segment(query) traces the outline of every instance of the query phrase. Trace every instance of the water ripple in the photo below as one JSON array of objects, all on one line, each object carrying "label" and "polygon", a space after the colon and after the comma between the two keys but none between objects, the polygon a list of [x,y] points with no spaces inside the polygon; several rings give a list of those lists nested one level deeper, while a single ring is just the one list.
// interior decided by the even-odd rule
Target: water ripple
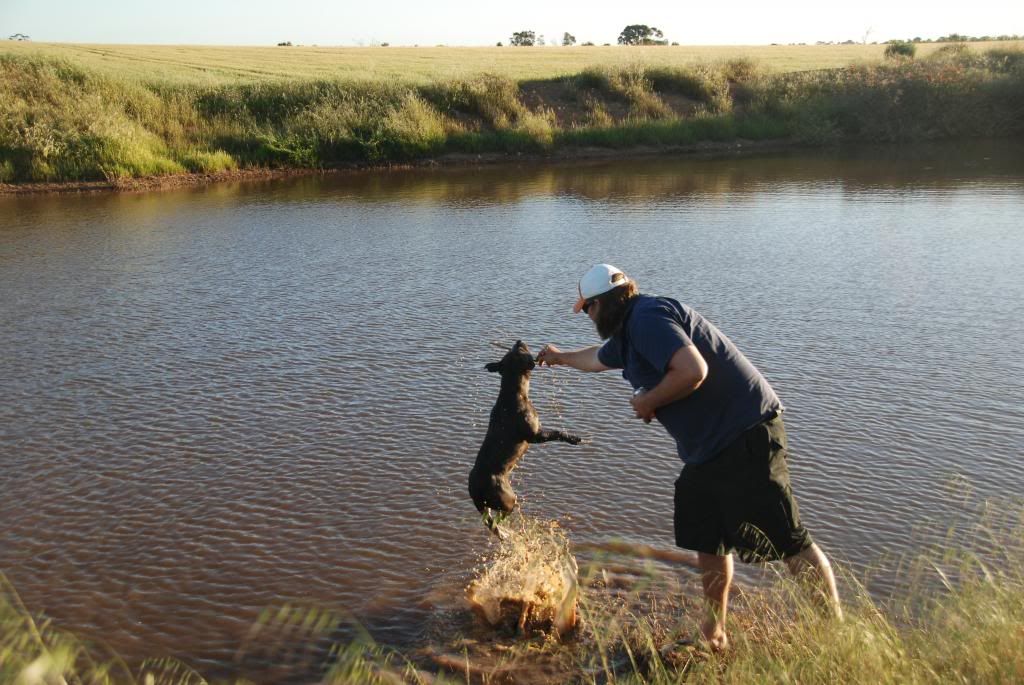
[{"label": "water ripple", "polygon": [[[638,277],[643,291],[674,294],[717,321],[766,374],[786,402],[793,480],[804,518],[823,546],[855,567],[926,543],[928,527],[960,516],[964,476],[979,498],[1024,491],[1024,383],[1020,220],[1024,209],[1020,167],[977,166],[943,175],[914,161],[888,161],[884,176],[870,160],[765,159],[743,163],[659,161],[635,165],[392,176],[369,188],[356,179],[307,179],[273,185],[150,195],[19,199],[0,203],[0,349],[0,492],[0,565],[31,606],[131,657],[183,654],[196,664],[225,669],[263,607],[291,601],[345,609],[388,640],[415,639],[433,587],[457,587],[490,542],[465,492],[466,476],[483,437],[499,380],[483,368],[501,354],[491,343],[578,347],[596,342],[588,320],[570,315],[576,275],[594,261],[614,261]],[[623,537],[658,545],[672,544],[672,484],[681,466],[664,431],[631,420],[628,389],[617,375],[542,369],[534,374],[532,396],[545,426],[581,433],[587,443],[534,445],[513,476],[526,511],[561,520],[577,542]]]}]

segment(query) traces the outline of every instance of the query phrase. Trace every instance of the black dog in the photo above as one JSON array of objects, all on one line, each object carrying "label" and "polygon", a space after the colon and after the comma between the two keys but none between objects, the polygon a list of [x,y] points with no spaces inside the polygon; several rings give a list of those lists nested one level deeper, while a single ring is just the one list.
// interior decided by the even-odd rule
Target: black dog
[{"label": "black dog", "polygon": [[[487,364],[486,370],[501,373],[501,387],[498,398],[491,412],[488,430],[469,476],[469,492],[477,509],[484,515],[485,525],[497,534],[497,526],[503,516],[514,509],[517,499],[509,484],[508,475],[531,443],[540,443],[557,440],[576,445],[582,441],[580,437],[556,430],[542,430],[538,416],[528,396],[531,371],[535,366],[534,358],[525,344],[518,340],[499,362]],[[497,510],[497,516],[490,510]]]}]

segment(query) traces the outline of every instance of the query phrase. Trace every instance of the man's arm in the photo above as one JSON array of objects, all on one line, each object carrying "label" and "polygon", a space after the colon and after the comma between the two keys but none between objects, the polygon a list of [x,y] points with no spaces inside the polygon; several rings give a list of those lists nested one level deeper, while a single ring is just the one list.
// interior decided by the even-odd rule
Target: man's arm
[{"label": "man's arm", "polygon": [[668,370],[659,384],[645,392],[630,399],[637,417],[649,423],[658,408],[686,397],[699,388],[707,376],[708,370],[707,364],[695,345],[686,345],[675,352],[669,362]]},{"label": "man's arm", "polygon": [[551,366],[566,365],[581,371],[594,372],[605,371],[611,368],[600,362],[598,355],[601,345],[597,345],[573,351],[562,351],[553,345],[545,345],[539,352],[537,360],[538,364]]}]

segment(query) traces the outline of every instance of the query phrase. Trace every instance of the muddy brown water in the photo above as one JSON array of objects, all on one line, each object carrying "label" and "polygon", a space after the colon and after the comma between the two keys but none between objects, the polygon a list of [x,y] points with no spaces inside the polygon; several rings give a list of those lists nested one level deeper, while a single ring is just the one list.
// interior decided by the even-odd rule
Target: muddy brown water
[{"label": "muddy brown water", "polygon": [[[150,193],[0,198],[0,566],[29,607],[129,658],[175,655],[209,672],[230,672],[233,657],[262,609],[288,602],[347,611],[382,642],[407,646],[423,639],[437,605],[457,595],[489,542],[464,488],[499,385],[482,367],[500,356],[492,342],[583,346],[596,341],[588,319],[571,314],[576,277],[595,261],[611,261],[637,278],[643,291],[678,296],[717,323],[764,372],[786,403],[795,487],[805,521],[826,551],[855,571],[934,543],[978,501],[1024,492],[1024,271],[1024,147],[1005,142],[703,160],[669,159],[311,177]],[[629,389],[619,376],[544,369],[534,373],[532,396],[545,425],[586,435],[587,445],[534,445],[516,472],[515,485],[529,514],[560,522],[575,544],[619,538],[661,546],[671,545],[671,493],[680,465],[664,432],[629,418]]]}]

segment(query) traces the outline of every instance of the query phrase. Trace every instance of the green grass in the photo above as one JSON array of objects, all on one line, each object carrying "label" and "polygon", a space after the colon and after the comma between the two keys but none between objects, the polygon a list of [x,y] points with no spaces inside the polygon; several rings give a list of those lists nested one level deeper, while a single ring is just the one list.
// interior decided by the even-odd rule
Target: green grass
[{"label": "green grass", "polygon": [[[426,79],[413,70],[401,78],[227,78],[206,83],[162,78],[165,73],[151,66],[147,78],[120,77],[71,51],[63,58],[38,56],[46,49],[0,51],[0,182],[112,180],[190,172],[209,173],[247,167],[327,168],[349,164],[391,164],[457,153],[550,153],[589,145],[614,149],[777,138],[814,145],[850,141],[883,142],[1020,135],[1024,130],[1024,50],[1005,45],[984,53],[974,45],[930,46],[931,52],[917,59],[864,63],[835,69],[781,72],[751,58],[736,57],[718,62],[606,65],[591,62],[579,71],[541,78],[519,78],[496,73]],[[146,65],[141,47],[125,53]]]}]

